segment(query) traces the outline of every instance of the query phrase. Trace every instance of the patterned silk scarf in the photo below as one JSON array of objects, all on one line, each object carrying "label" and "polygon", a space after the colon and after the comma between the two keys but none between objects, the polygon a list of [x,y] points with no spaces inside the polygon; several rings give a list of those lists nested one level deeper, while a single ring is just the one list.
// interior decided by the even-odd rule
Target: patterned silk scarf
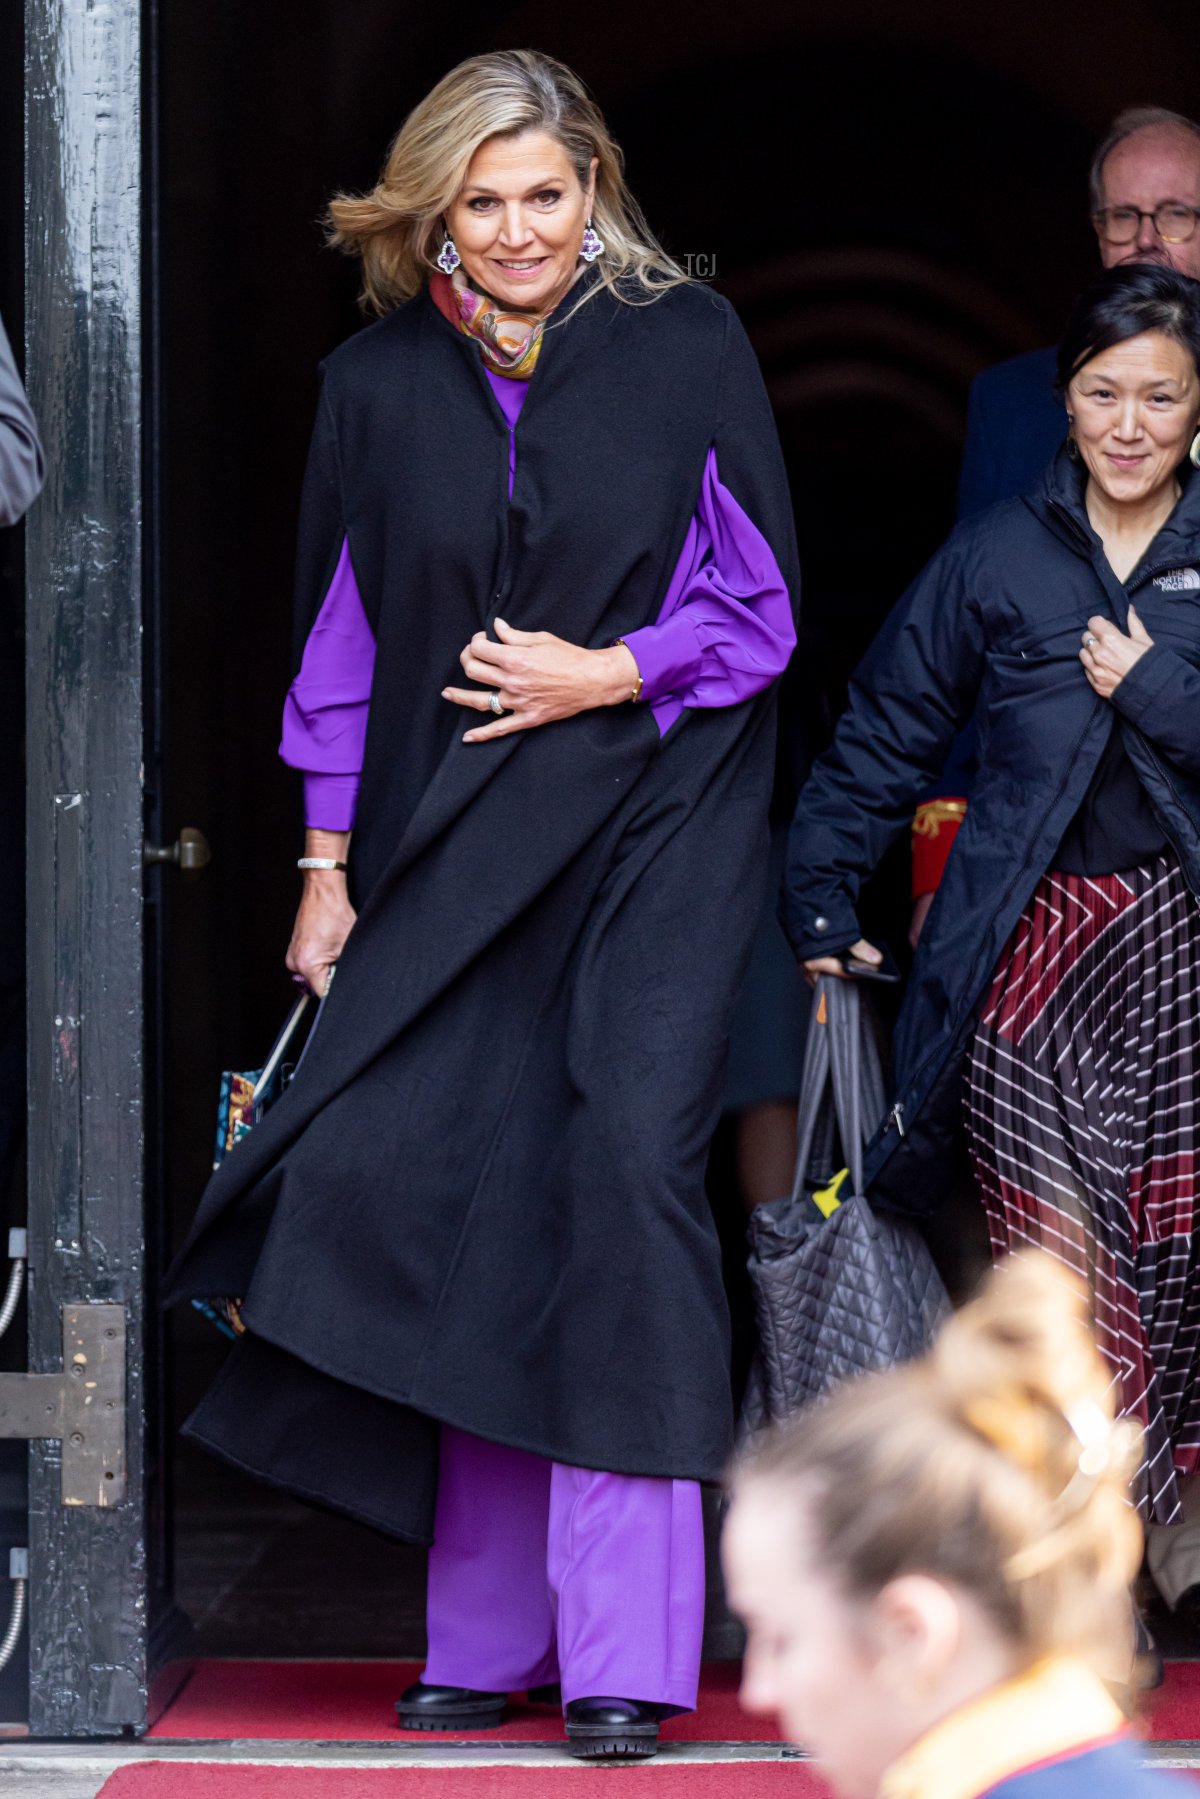
[{"label": "patterned silk scarf", "polygon": [[[460,267],[450,278],[439,272],[431,276],[431,292],[440,311],[464,333],[477,341],[489,368],[505,378],[526,381],[531,377],[539,355],[547,316],[501,308],[496,300],[470,287]],[[576,281],[587,269],[584,263],[575,276]]]},{"label": "patterned silk scarf", "polygon": [[540,350],[545,321],[540,315],[512,310],[501,310],[497,302],[473,289],[467,282],[460,268],[451,277],[453,297],[457,307],[459,329],[479,342],[486,362],[497,373],[510,379],[527,381],[532,375]]}]

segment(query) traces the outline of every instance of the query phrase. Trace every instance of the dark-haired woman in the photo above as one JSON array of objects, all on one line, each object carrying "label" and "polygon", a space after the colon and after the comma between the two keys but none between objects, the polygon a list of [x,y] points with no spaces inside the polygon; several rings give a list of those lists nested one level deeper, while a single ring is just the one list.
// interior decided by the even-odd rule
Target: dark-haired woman
[{"label": "dark-haired woman", "polygon": [[894,1104],[870,1154],[872,1193],[908,1212],[929,1211],[948,1172],[963,1102],[973,1162],[996,1253],[1037,1242],[1091,1279],[1098,1335],[1126,1412],[1143,1423],[1145,1450],[1136,1491],[1144,1519],[1167,1524],[1180,1514],[1180,1481],[1200,1460],[1200,1273],[1196,1252],[1200,1165],[1200,485],[1188,463],[1200,456],[1200,285],[1163,267],[1119,267],[1096,278],[1077,304],[1058,353],[1068,441],[1033,491],[961,524],[900,603],[854,680],[849,709],[801,795],[790,844],[785,909],[790,939],[809,971],[841,972],[834,953],[850,947],[871,960],[854,911],[860,884],[905,822],[963,720],[979,720],[980,776],[918,951],[897,1034]]},{"label": "dark-haired woman", "polygon": [[484,1728],[499,1724],[511,1692],[561,1685],[570,1749],[581,1758],[653,1755],[661,1718],[694,1705],[705,1607],[699,1482],[722,1475],[733,1426],[720,1252],[703,1185],[730,1019],[762,896],[774,733],[772,686],[793,649],[794,534],[784,468],[761,376],[733,311],[669,260],[638,211],[599,109],[570,69],[532,51],[483,54],[455,68],[405,121],[373,193],[333,204],[337,240],[363,258],[365,296],[381,317],[328,358],[302,507],[297,656],[283,754],[308,775],[305,885],[287,964],[318,993],[339,973],[300,1079],[215,1175],[176,1272],[176,1293],[241,1295],[245,1330],[190,1429],[242,1468],[404,1538],[431,1543],[428,1665],[397,1707],[406,1729]]}]

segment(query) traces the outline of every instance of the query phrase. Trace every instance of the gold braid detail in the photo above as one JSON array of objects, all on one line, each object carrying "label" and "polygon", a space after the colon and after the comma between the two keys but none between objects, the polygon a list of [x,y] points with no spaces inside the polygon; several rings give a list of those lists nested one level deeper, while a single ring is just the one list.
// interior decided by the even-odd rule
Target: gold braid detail
[{"label": "gold braid detail", "polygon": [[917,808],[911,828],[915,835],[933,838],[939,834],[942,824],[961,823],[966,816],[967,804],[966,800],[948,799],[934,799],[925,802]]}]

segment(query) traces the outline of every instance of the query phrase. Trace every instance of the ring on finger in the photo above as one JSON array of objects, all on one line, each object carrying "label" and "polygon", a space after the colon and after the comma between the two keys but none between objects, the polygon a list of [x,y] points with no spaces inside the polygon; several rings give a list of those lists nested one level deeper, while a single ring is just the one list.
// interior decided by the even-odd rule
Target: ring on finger
[{"label": "ring on finger", "polygon": [[1085,648],[1090,648],[1095,645],[1098,641],[1097,637],[1093,634],[1089,632],[1084,635],[1083,644]]},{"label": "ring on finger", "polygon": [[488,696],[488,703],[491,710],[498,718],[505,715],[505,709],[501,699],[501,695],[499,690],[492,690]]}]

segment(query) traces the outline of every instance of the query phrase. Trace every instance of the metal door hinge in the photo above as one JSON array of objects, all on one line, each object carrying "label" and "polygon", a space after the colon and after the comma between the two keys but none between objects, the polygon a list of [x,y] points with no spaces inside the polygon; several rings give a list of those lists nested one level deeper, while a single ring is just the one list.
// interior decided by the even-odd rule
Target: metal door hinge
[{"label": "metal door hinge", "polygon": [[126,1325],[123,1305],[83,1303],[63,1306],[63,1373],[0,1373],[0,1439],[53,1439],[62,1441],[62,1504],[69,1506],[115,1507],[126,1496]]}]

